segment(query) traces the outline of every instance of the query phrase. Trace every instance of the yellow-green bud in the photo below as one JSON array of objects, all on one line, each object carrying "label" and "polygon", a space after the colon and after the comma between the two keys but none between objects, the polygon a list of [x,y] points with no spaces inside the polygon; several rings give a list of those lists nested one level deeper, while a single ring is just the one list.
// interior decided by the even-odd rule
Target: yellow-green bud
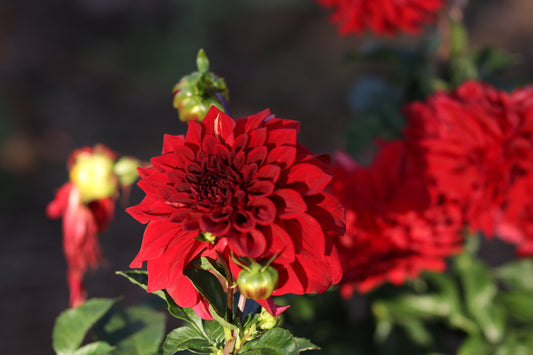
[{"label": "yellow-green bud", "polygon": [[180,120],[186,122],[194,120],[199,122],[203,120],[210,108],[214,105],[220,110],[224,110],[223,106],[215,94],[221,95],[226,101],[229,100],[229,94],[227,86],[224,79],[209,71],[209,61],[204,51],[200,49],[196,61],[198,70],[180,79],[173,89],[173,107],[177,109],[179,114]]},{"label": "yellow-green bud", "polygon": [[125,186],[129,186],[133,184],[139,177],[137,169],[140,165],[140,161],[135,158],[131,157],[124,156],[117,161],[114,166],[114,172],[118,178],[121,185]]},{"label": "yellow-green bud", "polygon": [[263,307],[259,317],[257,325],[260,329],[264,330],[268,330],[274,328],[278,323],[278,317],[274,317],[265,309]]},{"label": "yellow-green bud", "polygon": [[278,271],[271,266],[263,266],[257,263],[253,263],[247,268],[242,269],[239,274],[237,280],[237,284],[241,294],[247,298],[256,299],[264,299],[270,297],[276,286],[278,281]]}]

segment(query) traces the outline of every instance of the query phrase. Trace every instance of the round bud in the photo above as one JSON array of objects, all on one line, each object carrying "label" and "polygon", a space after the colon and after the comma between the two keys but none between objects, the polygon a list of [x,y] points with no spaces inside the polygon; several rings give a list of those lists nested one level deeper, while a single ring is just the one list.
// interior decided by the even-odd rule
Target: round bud
[{"label": "round bud", "polygon": [[249,268],[242,269],[238,275],[237,284],[241,294],[247,298],[256,299],[264,299],[270,297],[276,287],[278,279],[278,271],[271,266],[265,267],[257,263],[253,263]]}]

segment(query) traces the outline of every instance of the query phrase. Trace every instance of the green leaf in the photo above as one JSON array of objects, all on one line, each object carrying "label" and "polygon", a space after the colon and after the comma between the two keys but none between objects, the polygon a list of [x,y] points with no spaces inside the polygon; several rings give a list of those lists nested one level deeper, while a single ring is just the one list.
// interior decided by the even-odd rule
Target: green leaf
[{"label": "green leaf", "polygon": [[279,328],[272,328],[256,340],[248,342],[244,345],[241,354],[252,355],[261,355],[265,354],[272,355],[297,355],[299,352],[297,343],[294,337],[289,331]]},{"label": "green leaf", "polygon": [[497,292],[497,289],[490,275],[488,268],[480,261],[468,254],[464,253],[456,257],[456,269],[463,285],[466,305],[469,312],[476,321],[486,337],[490,342],[495,343],[501,340],[504,334],[505,320],[505,314],[501,308],[494,304],[494,299]]},{"label": "green leaf", "polygon": [[[203,327],[201,318],[198,317],[192,309],[179,307],[168,293],[164,290],[152,292],[163,299],[167,302],[167,304],[169,313],[176,318],[184,320],[191,324],[201,332],[203,332]],[[136,270],[132,271],[117,271],[116,274],[126,277],[128,280],[146,290],[148,280],[148,276],[147,271],[141,270]]]},{"label": "green leaf", "polygon": [[533,294],[533,259],[521,259],[519,260],[512,261],[500,267],[495,269],[495,276],[511,288],[528,293]]},{"label": "green leaf", "polygon": [[216,321],[206,321],[204,324],[204,329],[207,335],[207,338],[210,339],[212,344],[215,344],[223,346],[225,341],[224,336],[224,328],[221,324]]},{"label": "green leaf", "polygon": [[515,59],[510,55],[499,48],[487,46],[477,50],[472,55],[472,59],[476,65],[481,79],[485,80],[489,80],[498,74],[499,74],[514,63]]},{"label": "green leaf", "polygon": [[303,338],[294,337],[294,342],[295,340],[299,352],[311,350],[322,350],[318,346],[312,343],[307,339]]},{"label": "green leaf", "polygon": [[86,345],[80,348],[73,353],[73,355],[103,355],[111,353],[114,349],[114,347],[105,342],[101,341],[97,341],[99,342],[94,342]]},{"label": "green leaf", "polygon": [[469,336],[463,343],[458,350],[456,355],[488,355],[490,347],[484,340],[481,336]]},{"label": "green leaf", "polygon": [[499,345],[493,355],[529,355],[531,354],[530,350],[527,345],[521,342],[517,337],[513,336],[508,336],[503,343]]},{"label": "green leaf", "polygon": [[223,266],[212,259],[207,257],[201,257],[200,260],[200,267],[205,270],[207,271],[211,270],[223,278],[227,280],[227,277],[226,272]]},{"label": "green leaf", "polygon": [[[215,321],[219,323],[224,327],[233,330],[238,330],[239,328],[235,325],[230,323],[224,318],[217,314],[217,313],[210,304],[209,306],[209,310]],[[238,321],[238,319],[235,319],[235,321]]]},{"label": "green leaf", "polygon": [[[132,270],[130,271],[116,271],[115,273],[126,278],[131,282],[141,287],[146,291],[148,282],[148,275],[147,271],[143,270]],[[151,293],[157,295],[163,299],[166,299],[165,295],[163,291],[159,290]]]},{"label": "green leaf", "polygon": [[184,273],[194,285],[197,290],[204,296],[219,316],[224,318],[226,315],[226,296],[222,287],[218,279],[211,273],[205,270],[196,268],[185,268]]},{"label": "green leaf", "polygon": [[163,355],[172,355],[179,351],[188,350],[201,353],[206,353],[208,354],[212,352],[212,346],[203,334],[199,333],[198,330],[190,326],[183,326],[172,331],[168,334],[163,345]]},{"label": "green leaf", "polygon": [[450,47],[451,55],[454,56],[461,55],[466,53],[468,49],[468,34],[464,26],[461,22],[450,21]]},{"label": "green leaf", "polygon": [[518,293],[505,293],[499,295],[497,299],[503,304],[510,315],[519,321],[530,323],[533,323],[533,298],[530,294]]},{"label": "green leaf", "polygon": [[117,301],[117,299],[95,299],[88,300],[78,307],[67,310],[60,314],[55,323],[53,331],[53,347],[57,354],[61,355],[68,354],[73,354],[76,349],[80,346],[87,332]]},{"label": "green leaf", "polygon": [[150,355],[157,354],[161,343],[165,334],[165,324],[166,318],[164,314],[147,307],[131,307],[124,310],[115,311],[104,324],[97,329],[98,336],[116,347],[116,354],[139,355]]}]

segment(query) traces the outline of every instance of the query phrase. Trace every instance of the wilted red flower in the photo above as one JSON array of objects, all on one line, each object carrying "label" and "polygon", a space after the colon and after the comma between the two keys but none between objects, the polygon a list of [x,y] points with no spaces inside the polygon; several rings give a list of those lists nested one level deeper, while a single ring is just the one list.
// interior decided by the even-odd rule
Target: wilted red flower
[{"label": "wilted red flower", "polygon": [[[89,201],[84,201],[80,188],[73,182],[68,182],[59,189],[53,201],[48,204],[46,212],[49,218],[62,218],[63,230],[63,247],[68,267],[67,274],[67,279],[70,291],[70,307],[78,306],[85,301],[86,293],[83,284],[83,277],[88,267],[96,267],[100,263],[101,257],[100,246],[98,240],[98,234],[104,230],[112,219],[114,212],[114,200],[110,197]],[[74,166],[78,157],[89,155],[94,153],[111,154],[110,159],[113,157],[112,152],[103,146],[97,146],[96,148],[88,147],[72,152],[68,164],[70,170]],[[84,189],[87,185],[87,181],[83,181]],[[93,169],[95,165],[91,164],[88,168]]]},{"label": "wilted red flower", "polygon": [[522,245],[528,238],[533,241],[533,234],[527,231],[526,221],[531,219],[523,209],[532,204],[531,190],[533,174],[533,87],[519,89],[509,93],[495,89],[489,85],[471,81],[463,84],[453,92],[438,92],[424,102],[411,104],[404,110],[409,122],[406,133],[410,145],[421,157],[421,162],[425,165],[426,173],[435,183],[436,191],[463,205],[465,216],[465,223],[474,230],[480,230],[488,237],[496,235],[507,241]]},{"label": "wilted red flower", "polygon": [[337,244],[344,272],[341,284],[341,292],[344,297],[349,298],[355,290],[366,292],[388,281],[397,285],[416,277],[424,270],[441,271],[445,268],[445,258],[461,250],[462,238],[459,232],[460,214],[458,209],[455,205],[432,200],[427,189],[427,183],[416,166],[408,159],[404,143],[400,141],[394,141],[381,146],[380,152],[371,166],[365,167],[358,166],[350,157],[343,153],[337,153],[333,167],[334,179],[331,185],[336,195],[340,197],[346,209],[346,233]]},{"label": "wilted red flower", "polygon": [[443,6],[445,0],[404,0],[400,1],[396,0],[315,0],[321,5],[334,8],[334,12],[331,17],[332,22],[339,25],[339,33],[342,35],[347,35],[351,33],[361,33],[369,29],[380,36],[384,34],[391,35],[399,31],[415,34],[419,33],[423,25],[435,22],[436,18],[436,14]]},{"label": "wilted red flower", "polygon": [[[147,223],[140,252],[130,266],[137,268],[147,261],[149,292],[165,288],[179,305],[185,307],[205,307],[205,302],[184,275],[184,270],[194,260],[202,256],[217,258],[217,253],[225,258],[236,278],[241,268],[231,260],[230,253],[237,257],[263,262],[275,256],[272,266],[279,272],[279,280],[274,295],[290,293],[323,292],[340,280],[341,272],[338,257],[332,239],[343,232],[344,224],[343,209],[337,200],[322,190],[332,180],[323,156],[315,156],[295,140],[299,129],[299,122],[276,118],[268,110],[234,120],[213,106],[202,122],[189,121],[187,134],[178,136],[165,135],[162,155],[152,159],[153,168],[140,169],[142,180],[138,183],[147,195],[139,205],[129,208],[128,212],[141,223]],[[270,299],[257,301],[267,308],[272,303]],[[210,318],[209,313],[197,312],[201,317]]]}]

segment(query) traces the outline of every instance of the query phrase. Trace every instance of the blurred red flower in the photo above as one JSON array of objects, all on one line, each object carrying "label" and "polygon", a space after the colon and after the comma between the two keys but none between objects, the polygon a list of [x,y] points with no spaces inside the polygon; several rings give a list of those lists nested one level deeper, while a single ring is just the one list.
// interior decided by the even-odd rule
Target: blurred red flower
[{"label": "blurred red flower", "polygon": [[[67,279],[70,292],[70,307],[75,307],[83,303],[87,297],[83,284],[83,278],[88,267],[97,267],[101,260],[101,255],[98,234],[107,228],[114,215],[114,200],[110,197],[89,201],[84,201],[80,190],[74,182],[68,182],[59,189],[53,201],[48,204],[46,212],[48,217],[53,219],[62,218],[63,232],[63,247],[67,263]],[[77,158],[81,155],[89,155],[95,152],[102,153],[112,159],[115,155],[107,148],[100,145],[95,148],[87,147],[74,151],[70,156],[68,162],[69,170],[74,166]]]},{"label": "blurred red flower", "polygon": [[416,166],[408,159],[404,143],[399,140],[381,145],[380,151],[372,165],[368,167],[360,167],[346,153],[336,153],[333,167],[334,179],[331,186],[336,195],[340,197],[346,209],[346,233],[337,244],[344,272],[341,284],[341,293],[346,298],[350,297],[354,291],[366,292],[386,282],[398,285],[418,276],[423,270],[441,271],[446,267],[445,258],[461,250],[462,238],[459,232],[460,226],[460,212],[455,205],[432,199],[427,191],[427,183]]},{"label": "blurred red flower", "polygon": [[533,178],[533,87],[522,88],[509,93],[498,90],[487,84],[471,81],[463,84],[453,92],[438,92],[424,102],[415,103],[406,107],[405,111],[409,124],[405,132],[411,149],[417,152],[426,170],[426,175],[434,181],[436,193],[458,202],[464,207],[465,223],[474,230],[480,230],[488,237],[496,235],[509,242],[517,244],[521,254],[533,254],[532,246],[526,247],[524,243],[533,243],[533,220],[531,211]]},{"label": "blurred red flower", "polygon": [[392,35],[399,31],[403,31],[412,34],[419,34],[423,25],[435,22],[436,18],[436,14],[444,4],[444,0],[404,0],[400,1],[396,0],[315,0],[320,4],[326,7],[334,8],[334,12],[331,17],[332,22],[339,25],[339,33],[342,35],[347,35],[351,33],[361,33],[367,30],[370,30],[379,35]]},{"label": "blurred red flower", "polygon": [[[263,262],[275,256],[272,266],[279,272],[279,283],[273,294],[323,292],[339,281],[342,273],[337,253],[332,240],[344,232],[344,211],[339,202],[323,190],[332,178],[323,157],[314,155],[297,141],[299,122],[276,118],[268,110],[234,120],[213,106],[202,122],[189,121],[187,134],[178,136],[165,135],[161,156],[152,158],[153,168],[139,169],[142,178],[138,184],[147,194],[140,204],[129,208],[128,212],[141,223],[147,223],[141,248],[130,267],[139,268],[146,260],[148,271],[148,292],[165,288],[181,307],[194,307],[199,316],[207,319],[211,316],[197,309],[207,305],[184,274],[184,269],[199,256],[224,257],[236,279],[241,269],[231,260],[230,252],[236,257]],[[273,303],[269,300],[257,300],[266,308],[272,309]]]}]

